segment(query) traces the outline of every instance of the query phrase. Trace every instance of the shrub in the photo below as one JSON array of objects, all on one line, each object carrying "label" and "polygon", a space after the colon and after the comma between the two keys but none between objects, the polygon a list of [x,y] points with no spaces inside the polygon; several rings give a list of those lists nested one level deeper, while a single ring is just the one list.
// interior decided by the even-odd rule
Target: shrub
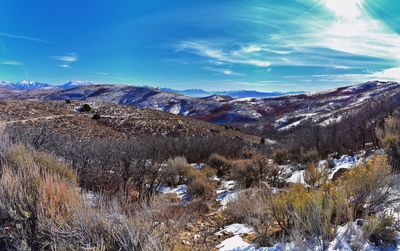
[{"label": "shrub", "polygon": [[211,168],[210,166],[206,165],[201,171],[201,173],[207,177],[208,178],[210,178],[216,175],[217,171],[216,173],[216,170]]},{"label": "shrub", "polygon": [[248,159],[252,158],[254,154],[251,149],[247,148],[243,150],[243,154],[242,155],[244,159]]},{"label": "shrub", "polygon": [[276,163],[280,165],[282,165],[286,163],[289,159],[289,152],[285,149],[276,149],[273,153],[273,158]]},{"label": "shrub", "polygon": [[91,110],[91,106],[88,104],[83,104],[80,109],[81,112],[90,112]]},{"label": "shrub", "polygon": [[307,167],[304,174],[304,179],[305,183],[313,187],[318,187],[327,182],[328,178],[329,178],[328,173],[328,172],[324,167],[318,168],[315,163],[309,163],[307,166]]},{"label": "shrub", "polygon": [[248,188],[252,186],[260,186],[263,182],[267,182],[274,183],[275,186],[276,177],[277,173],[276,172],[277,167],[274,164],[270,163],[268,159],[262,156],[256,156],[252,159],[249,159],[233,161],[231,170],[230,174],[230,178],[235,180],[243,187]]},{"label": "shrub", "polygon": [[203,197],[203,198],[211,196],[213,192],[214,187],[213,185],[205,176],[201,175],[196,177],[189,183],[188,188],[188,193],[193,196],[196,197]]},{"label": "shrub", "polygon": [[397,242],[397,235],[396,230],[393,226],[393,217],[389,216],[383,216],[379,217],[375,216],[371,216],[367,218],[366,222],[363,226],[363,232],[364,238],[368,240],[376,245],[381,247],[384,246],[395,246]]},{"label": "shrub", "polygon": [[385,151],[388,155],[389,161],[393,169],[398,172],[400,171],[400,117],[389,117],[384,120],[383,128],[377,128],[376,131],[377,136],[380,141],[381,145],[384,147]]},{"label": "shrub", "polygon": [[184,179],[189,178],[192,174],[190,173],[190,169],[193,169],[188,163],[185,157],[176,157],[174,158],[170,158],[167,162],[165,167],[164,167],[162,176],[164,177],[164,181],[169,185],[175,186],[184,181]]},{"label": "shrub", "polygon": [[361,218],[372,213],[376,213],[383,208],[387,208],[400,199],[399,195],[396,189],[396,181],[395,176],[392,175],[390,166],[387,162],[387,156],[377,156],[366,162],[354,168],[348,172],[339,179],[340,186],[343,188],[352,207],[354,218]]},{"label": "shrub", "polygon": [[386,153],[387,153],[389,157],[389,161],[392,167],[396,172],[400,172],[400,135],[389,134],[388,133],[383,140],[383,145]]},{"label": "shrub", "polygon": [[289,154],[291,160],[297,163],[306,164],[311,163],[315,163],[319,161],[320,159],[319,153],[318,153],[317,149],[314,148],[310,149],[306,149],[302,147],[297,147],[299,148],[294,148],[290,149]]},{"label": "shrub", "polygon": [[232,167],[230,171],[230,179],[236,180],[241,187],[248,188],[253,184],[255,178],[251,171],[253,167],[253,162],[250,160],[237,160],[232,162]]},{"label": "shrub", "polygon": [[231,166],[231,162],[223,156],[218,154],[212,154],[209,159],[208,162],[209,166],[214,169],[217,170],[217,174],[220,178],[221,177],[225,175],[228,174],[229,170]]},{"label": "shrub", "polygon": [[46,168],[47,163],[41,158],[35,158],[35,152],[26,150],[21,147],[13,148],[7,156],[9,165],[2,166],[0,180],[0,250],[79,250],[83,248],[93,250],[160,250],[173,249],[176,244],[174,235],[168,233],[177,231],[184,226],[184,212],[175,208],[160,197],[153,197],[139,205],[126,207],[123,211],[120,205],[114,201],[103,199],[98,199],[92,207],[80,193],[75,182],[71,182],[69,178],[56,169]]},{"label": "shrub", "polygon": [[331,240],[335,233],[335,226],[347,221],[347,217],[346,202],[344,197],[340,193],[333,189],[329,185],[320,190],[308,190],[301,185],[296,185],[286,193],[281,193],[270,197],[269,203],[271,207],[271,216],[276,225],[275,227],[279,227],[283,232],[285,236],[290,236],[292,240],[315,239],[321,240],[318,244],[322,249],[326,248],[327,242]]},{"label": "shrub", "polygon": [[270,228],[271,224],[272,224],[271,219],[269,212],[268,196],[270,196],[270,190],[265,188],[263,189],[249,189],[243,190],[237,194],[237,198],[233,201],[228,203],[226,210],[224,212],[230,222],[235,223],[244,223],[254,227],[258,235],[258,243],[262,246],[268,246],[272,245],[272,241],[271,236],[274,232],[274,229]]},{"label": "shrub", "polygon": [[92,117],[93,120],[97,120],[101,119],[101,116],[100,115],[96,113],[96,115],[95,113]]}]

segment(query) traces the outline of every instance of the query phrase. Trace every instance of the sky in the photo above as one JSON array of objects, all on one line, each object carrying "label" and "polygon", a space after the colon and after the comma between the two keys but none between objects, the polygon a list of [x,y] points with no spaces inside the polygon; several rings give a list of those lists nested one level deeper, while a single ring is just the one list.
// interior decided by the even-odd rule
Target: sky
[{"label": "sky", "polygon": [[400,6],[397,0],[200,0],[148,0],[144,1],[126,0],[111,1],[107,0],[0,0],[0,79],[13,82],[25,79],[56,84],[64,83],[70,80],[87,80],[99,83],[114,83],[155,86],[179,89],[199,88],[209,90],[307,91],[317,91],[374,80],[400,80]]}]

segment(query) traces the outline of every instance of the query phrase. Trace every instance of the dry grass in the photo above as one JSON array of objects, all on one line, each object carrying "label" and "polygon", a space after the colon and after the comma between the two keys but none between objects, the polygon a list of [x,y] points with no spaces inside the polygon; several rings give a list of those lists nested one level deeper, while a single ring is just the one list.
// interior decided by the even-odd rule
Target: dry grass
[{"label": "dry grass", "polygon": [[123,209],[117,202],[109,200],[100,200],[94,205],[82,197],[77,186],[76,179],[72,172],[66,171],[67,166],[46,155],[28,150],[22,146],[18,146],[11,149],[6,155],[5,166],[1,169],[0,184],[0,249],[13,250],[43,249],[60,250],[163,250],[174,245],[174,236],[170,234],[183,227],[184,211],[176,209],[163,199],[155,197],[137,206]]}]

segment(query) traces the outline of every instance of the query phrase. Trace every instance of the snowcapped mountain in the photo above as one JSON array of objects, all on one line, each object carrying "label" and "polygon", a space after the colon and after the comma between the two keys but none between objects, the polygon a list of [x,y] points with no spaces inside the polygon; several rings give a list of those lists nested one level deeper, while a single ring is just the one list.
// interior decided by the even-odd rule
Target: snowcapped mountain
[{"label": "snowcapped mountain", "polygon": [[176,90],[168,88],[159,88],[161,91],[168,92],[176,93],[187,96],[194,97],[198,97],[198,98],[210,96],[215,94],[213,92],[207,91],[200,89],[192,89],[180,90]]},{"label": "snowcapped mountain", "polygon": [[0,87],[5,87],[9,86],[9,82],[1,80],[0,81]]},{"label": "snowcapped mountain", "polygon": [[0,81],[0,86],[2,87],[13,88],[11,89],[29,90],[43,88],[48,88],[52,86],[50,84],[33,81],[28,81],[24,80],[19,82],[13,83],[5,81]]},{"label": "snowcapped mountain", "polygon": [[76,88],[76,87],[92,85],[97,85],[93,82],[89,81],[79,81],[73,80],[59,86],[60,88],[65,89]]},{"label": "snowcapped mountain", "polygon": [[199,98],[202,98],[215,95],[225,96],[229,96],[235,99],[248,98],[261,98],[274,97],[288,95],[301,94],[305,92],[263,92],[248,90],[226,91],[208,91],[201,89],[173,90],[175,89],[165,88],[160,88],[161,91],[167,92],[171,92],[176,93],[187,96]]}]

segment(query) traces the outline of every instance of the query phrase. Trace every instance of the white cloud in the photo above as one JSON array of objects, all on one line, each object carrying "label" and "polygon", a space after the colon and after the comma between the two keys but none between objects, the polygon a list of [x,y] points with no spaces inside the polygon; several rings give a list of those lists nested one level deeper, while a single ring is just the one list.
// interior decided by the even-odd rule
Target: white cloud
[{"label": "white cloud", "polygon": [[74,62],[78,60],[78,58],[76,54],[70,54],[72,55],[60,56],[54,56],[53,58],[56,60],[62,61],[70,63]]},{"label": "white cloud", "polygon": [[311,44],[315,46],[319,46],[335,50],[358,55],[389,59],[400,61],[400,36],[392,31],[384,24],[379,20],[374,19],[365,9],[365,0],[325,0],[321,3],[334,15],[334,19],[323,25],[314,25],[315,31],[315,37]]},{"label": "white cloud", "polygon": [[243,75],[243,74],[236,72],[230,69],[217,68],[213,67],[207,67],[203,68],[206,69],[206,70],[218,73],[229,76],[230,75],[235,76],[239,76]]},{"label": "white cloud", "polygon": [[371,74],[370,75],[375,78],[379,80],[394,81],[400,81],[400,67],[396,67],[392,68],[386,69],[385,70]]},{"label": "white cloud", "polygon": [[75,53],[71,53],[66,55],[60,56],[54,56],[53,59],[55,60],[63,62],[57,66],[64,68],[69,68],[73,62],[79,61],[78,60],[78,55]]},{"label": "white cloud", "polygon": [[250,52],[241,49],[237,50],[223,50],[222,47],[208,42],[202,41],[184,41],[177,46],[177,51],[185,51],[201,56],[210,58],[216,60],[216,64],[226,63],[229,64],[239,64],[250,65],[260,67],[267,67],[271,65],[271,62],[254,57]]},{"label": "white cloud", "polygon": [[[363,83],[369,81],[400,81],[400,67],[392,67],[394,68],[383,69],[385,70],[374,72],[367,72],[363,74],[331,74],[313,75],[309,76],[316,80],[325,82],[338,83],[342,83],[346,85]],[[287,76],[287,78],[291,77],[295,78],[299,78],[299,76]]]},{"label": "white cloud", "polygon": [[2,62],[3,65],[11,65],[18,66],[22,66],[23,64],[22,62],[11,60],[6,61]]},{"label": "white cloud", "polygon": [[268,48],[268,45],[262,45],[252,44],[250,45],[245,46],[240,49],[244,52],[248,53],[265,52],[281,55],[287,55],[291,53],[291,51],[285,50],[274,49]]}]

